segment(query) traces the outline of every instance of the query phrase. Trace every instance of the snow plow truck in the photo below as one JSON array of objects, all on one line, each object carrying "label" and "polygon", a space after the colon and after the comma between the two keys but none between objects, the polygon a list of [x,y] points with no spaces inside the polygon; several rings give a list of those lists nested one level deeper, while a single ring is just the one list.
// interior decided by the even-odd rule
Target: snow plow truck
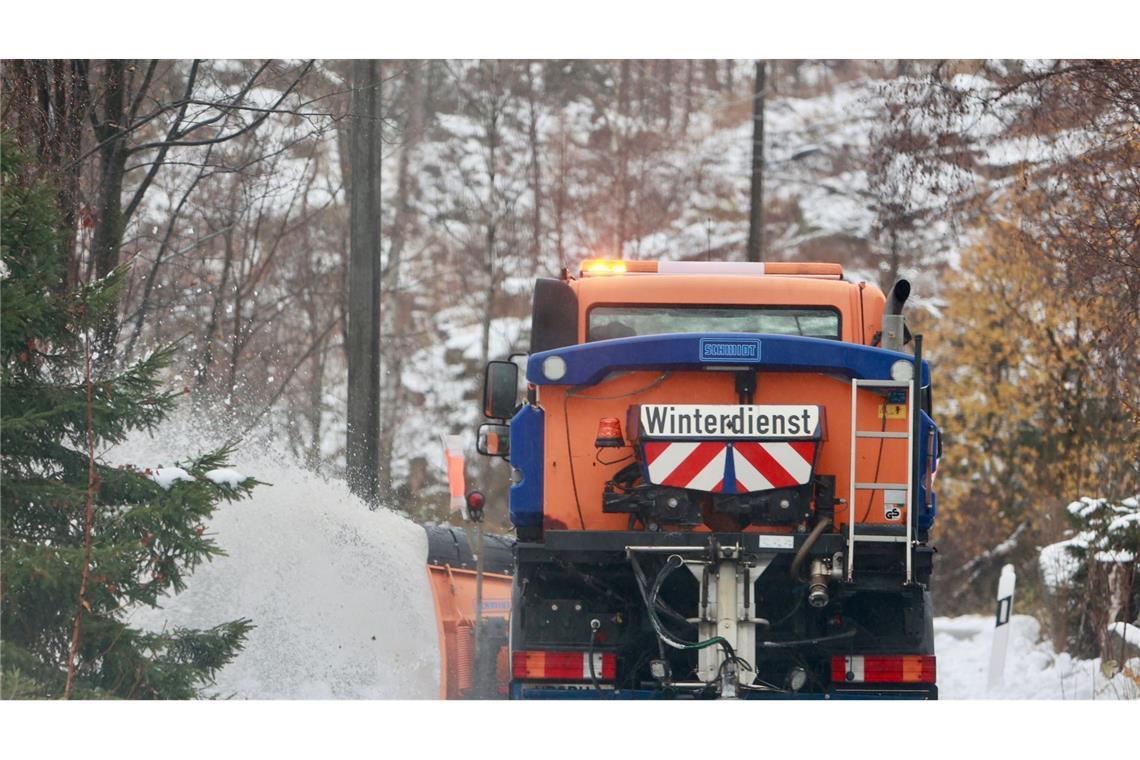
[{"label": "snow plow truck", "polygon": [[[484,377],[484,414],[491,420],[478,428],[477,449],[510,463],[509,515],[518,539],[490,578],[493,629],[482,637],[483,672],[496,683],[478,694],[519,699],[726,698],[937,698],[930,587],[934,548],[928,543],[937,508],[933,486],[942,443],[931,413],[932,385],[920,335],[910,335],[902,313],[911,287],[902,279],[886,295],[874,285],[846,280],[839,264],[588,260],[578,273],[536,281],[524,388],[516,361],[490,361]],[[453,634],[444,669],[456,673],[460,646]]]}]

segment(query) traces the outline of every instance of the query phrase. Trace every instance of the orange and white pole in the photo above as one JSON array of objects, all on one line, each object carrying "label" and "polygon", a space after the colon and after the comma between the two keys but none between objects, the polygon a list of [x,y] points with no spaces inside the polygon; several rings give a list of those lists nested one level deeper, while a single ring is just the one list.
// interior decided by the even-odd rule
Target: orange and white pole
[{"label": "orange and white pole", "polygon": [[446,435],[443,440],[444,454],[446,462],[449,490],[449,504],[452,512],[459,511],[464,520],[468,519],[467,507],[465,497],[465,461],[463,448],[463,438],[459,435]]}]

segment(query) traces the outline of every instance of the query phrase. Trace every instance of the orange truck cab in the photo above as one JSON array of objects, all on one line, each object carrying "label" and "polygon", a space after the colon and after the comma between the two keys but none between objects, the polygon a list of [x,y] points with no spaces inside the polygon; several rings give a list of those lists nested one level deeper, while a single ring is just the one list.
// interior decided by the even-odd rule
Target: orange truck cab
[{"label": "orange truck cab", "polygon": [[901,317],[910,286],[902,280],[885,296],[875,285],[849,282],[836,264],[615,261],[584,262],[579,275],[536,281],[525,400],[519,400],[516,363],[492,361],[487,370],[483,410],[494,421],[479,428],[479,452],[508,458],[511,466],[510,515],[517,532],[510,626],[510,697],[519,698],[890,696],[933,698],[936,692],[929,583],[933,550],[927,542],[937,508],[932,484],[941,444],[932,418],[930,368],[921,358],[921,336],[911,336]]}]

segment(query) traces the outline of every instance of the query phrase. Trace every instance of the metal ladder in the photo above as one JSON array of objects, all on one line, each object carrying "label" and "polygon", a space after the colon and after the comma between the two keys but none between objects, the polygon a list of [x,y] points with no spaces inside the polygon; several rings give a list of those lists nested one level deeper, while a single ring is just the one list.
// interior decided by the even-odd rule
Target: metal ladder
[{"label": "metal ladder", "polygon": [[[856,542],[905,542],[906,575],[905,584],[913,583],[913,553],[912,530],[914,491],[914,427],[916,378],[907,381],[864,379],[853,378],[851,382],[851,451],[847,554],[847,583],[853,581]],[[905,483],[856,482],[856,445],[859,438],[888,439],[905,439],[907,443],[907,478]],[[857,518],[856,499],[857,491],[889,491],[905,490],[905,538],[895,535],[859,534],[855,527]],[[906,432],[892,432],[859,430],[857,425],[858,393],[859,388],[900,388],[906,390],[907,420]],[[916,368],[916,373],[922,370],[920,362]]]}]

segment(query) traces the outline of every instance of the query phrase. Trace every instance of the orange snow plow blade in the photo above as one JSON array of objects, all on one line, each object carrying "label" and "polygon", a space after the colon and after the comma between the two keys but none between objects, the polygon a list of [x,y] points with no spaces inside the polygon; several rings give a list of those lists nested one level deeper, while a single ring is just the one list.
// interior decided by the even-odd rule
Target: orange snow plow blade
[{"label": "orange snow plow blade", "polygon": [[476,648],[476,582],[475,557],[465,532],[457,528],[427,527],[429,540],[428,575],[432,590],[440,650],[440,698],[446,699],[505,698],[510,677],[507,653],[507,639],[512,587],[511,544],[500,536],[484,536],[485,548],[482,599],[478,652]]}]

